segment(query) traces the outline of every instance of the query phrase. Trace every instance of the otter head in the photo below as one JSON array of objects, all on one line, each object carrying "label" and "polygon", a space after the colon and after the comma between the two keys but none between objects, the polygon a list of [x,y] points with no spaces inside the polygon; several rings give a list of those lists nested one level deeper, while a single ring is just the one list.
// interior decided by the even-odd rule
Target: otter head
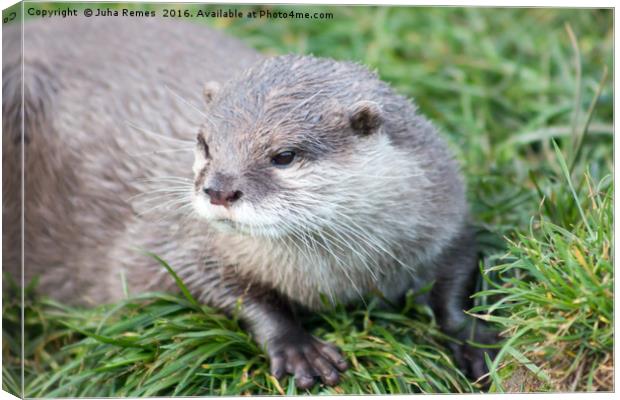
[{"label": "otter head", "polygon": [[198,132],[193,169],[195,176],[193,201],[197,212],[215,226],[249,235],[280,237],[288,234],[297,235],[309,229],[317,230],[355,209],[366,207],[370,197],[384,198],[381,188],[373,188],[374,175],[384,174],[393,154],[389,140],[382,132],[385,116],[377,99],[391,92],[375,75],[359,65],[312,57],[285,56],[267,59],[221,87],[212,83],[206,84],[204,96],[208,103],[206,120]]}]

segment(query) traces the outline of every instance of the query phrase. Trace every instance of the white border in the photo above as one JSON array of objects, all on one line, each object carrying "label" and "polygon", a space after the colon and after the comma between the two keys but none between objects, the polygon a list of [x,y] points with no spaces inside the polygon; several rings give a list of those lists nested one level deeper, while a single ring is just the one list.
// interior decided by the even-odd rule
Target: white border
[{"label": "white border", "polygon": [[[594,0],[587,1],[567,0],[560,0],[516,1],[502,2],[490,0],[451,0],[435,1],[431,0],[419,1],[390,0],[386,2],[367,0],[363,1],[341,0],[334,1],[322,0],[307,1],[291,0],[286,1],[278,0],[263,1],[253,0],[236,1],[226,0],[214,1],[194,2],[190,3],[243,4],[339,4],[394,5],[455,6],[510,7],[551,7],[574,8],[614,8],[614,27],[615,29],[616,11],[614,1]],[[589,399],[610,399],[615,397],[613,393],[559,393],[529,394],[465,394],[459,396],[465,396],[470,399],[489,399],[504,398],[517,399],[542,398],[552,400],[582,400],[585,396]],[[614,83],[614,113],[617,108],[618,102],[618,84],[613,78],[617,76],[618,67],[615,57],[615,44],[618,38],[618,33],[614,30],[614,67],[612,79]],[[331,399],[363,400],[369,396],[348,395],[350,396],[328,396]],[[149,1],[123,1],[127,3],[185,3],[181,1],[151,0]],[[614,360],[617,361],[617,346],[615,340],[619,318],[615,318],[614,325]],[[17,3],[16,1],[6,0],[0,0],[1,9],[4,9]],[[449,398],[457,395],[436,394],[431,397],[440,399]],[[10,398],[14,399],[15,397],[0,390],[0,399]],[[619,143],[614,139],[614,160],[615,162]],[[614,300],[617,300],[616,295],[618,288],[618,284],[615,275]],[[614,370],[614,385],[618,382],[618,368]],[[614,260],[618,259],[619,251],[614,244]],[[614,196],[614,214],[619,203],[618,198]],[[401,398],[412,398],[416,395],[392,395]],[[618,181],[614,167],[614,187],[617,187]],[[614,240],[618,232],[614,217]],[[616,301],[614,301],[614,310],[618,310]],[[219,396],[216,398],[237,398]],[[385,396],[373,396],[373,398],[382,398]],[[3,168],[0,163],[0,176]],[[3,359],[0,351],[0,364]],[[615,118],[614,120],[614,133],[615,131]],[[70,2],[81,2],[79,1],[66,1]],[[2,62],[0,53],[0,64]],[[281,396],[288,398],[292,396]],[[0,213],[0,223],[2,218]]]}]

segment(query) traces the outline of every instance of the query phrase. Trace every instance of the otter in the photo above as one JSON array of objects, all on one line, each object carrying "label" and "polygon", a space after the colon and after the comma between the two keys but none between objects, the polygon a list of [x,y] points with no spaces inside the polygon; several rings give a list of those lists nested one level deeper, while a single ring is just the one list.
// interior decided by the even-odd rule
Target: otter
[{"label": "otter", "polygon": [[40,291],[62,302],[86,305],[101,304],[123,298],[121,278],[132,292],[174,289],[174,282],[158,263],[139,248],[164,258],[199,300],[230,314],[236,312],[257,343],[267,350],[272,374],[278,379],[290,373],[300,388],[310,388],[319,381],[335,386],[348,365],[338,348],[309,334],[297,321],[295,309],[322,310],[337,304],[350,304],[377,290],[389,301],[399,301],[409,289],[417,290],[434,281],[432,290],[420,298],[432,306],[441,329],[462,342],[451,345],[456,362],[471,378],[485,374],[484,351],[465,340],[493,344],[495,335],[465,315],[477,270],[477,258],[464,187],[457,162],[431,122],[419,113],[414,104],[359,63],[296,55],[266,57],[227,36],[203,26],[164,20],[104,19],[28,20],[20,53],[20,25],[5,27],[3,46],[3,262],[8,271],[19,275],[23,261],[25,282],[38,277]]}]

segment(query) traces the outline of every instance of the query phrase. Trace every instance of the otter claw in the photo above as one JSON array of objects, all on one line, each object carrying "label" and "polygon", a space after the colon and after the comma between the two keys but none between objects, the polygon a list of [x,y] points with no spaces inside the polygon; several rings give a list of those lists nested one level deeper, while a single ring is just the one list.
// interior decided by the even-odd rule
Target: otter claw
[{"label": "otter claw", "polygon": [[337,385],[339,381],[339,373],[344,371],[349,367],[336,347],[328,343],[323,342],[308,334],[303,334],[278,340],[274,340],[268,348],[271,367],[271,374],[278,379],[282,378],[286,372],[294,376],[296,386],[301,389],[309,389],[313,387],[319,378],[324,385],[333,386]]}]

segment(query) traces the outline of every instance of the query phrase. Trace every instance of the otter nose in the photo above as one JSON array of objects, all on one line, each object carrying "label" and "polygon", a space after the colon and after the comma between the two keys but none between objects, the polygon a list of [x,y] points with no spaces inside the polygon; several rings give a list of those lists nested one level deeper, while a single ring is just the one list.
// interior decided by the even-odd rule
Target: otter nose
[{"label": "otter nose", "polygon": [[210,203],[216,205],[221,205],[228,208],[231,204],[240,199],[243,194],[240,190],[230,191],[223,191],[217,190],[210,188],[204,188],[204,192],[210,199]]}]

